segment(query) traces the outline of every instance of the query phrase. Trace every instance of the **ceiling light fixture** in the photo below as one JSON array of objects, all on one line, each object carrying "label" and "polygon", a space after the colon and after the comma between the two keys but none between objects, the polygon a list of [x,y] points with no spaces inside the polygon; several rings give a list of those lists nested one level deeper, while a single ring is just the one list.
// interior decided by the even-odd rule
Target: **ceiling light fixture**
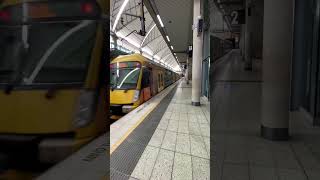
[{"label": "ceiling light fixture", "polygon": [[166,37],[169,42],[170,42],[169,36],[167,35]]},{"label": "ceiling light fixture", "polygon": [[116,27],[123,12],[126,6],[129,1],[130,0],[125,0],[121,6],[119,11],[116,17],[112,30],[114,32]]},{"label": "ceiling light fixture", "polygon": [[160,15],[157,15],[158,20],[162,28],[163,26],[164,28],[164,25],[161,19]]}]

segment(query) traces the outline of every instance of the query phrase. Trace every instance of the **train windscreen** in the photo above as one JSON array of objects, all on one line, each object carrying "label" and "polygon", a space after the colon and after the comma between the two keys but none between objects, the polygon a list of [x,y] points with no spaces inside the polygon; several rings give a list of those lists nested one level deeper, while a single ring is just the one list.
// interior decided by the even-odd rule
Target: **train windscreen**
[{"label": "train windscreen", "polygon": [[111,90],[118,89],[122,89],[126,90],[131,89],[136,89],[137,87],[137,83],[139,78],[141,67],[140,63],[138,62],[120,62],[116,63],[110,64],[110,71],[111,75],[110,76],[110,80]]},{"label": "train windscreen", "polygon": [[48,2],[40,2],[20,3],[4,7],[0,7],[0,46],[5,48],[0,48],[0,84],[13,84],[17,86],[21,85],[61,83],[83,83],[85,79],[95,41],[98,24],[97,21],[88,18],[100,13],[97,9],[97,4],[85,1],[77,2],[60,1],[54,4],[52,0]]}]

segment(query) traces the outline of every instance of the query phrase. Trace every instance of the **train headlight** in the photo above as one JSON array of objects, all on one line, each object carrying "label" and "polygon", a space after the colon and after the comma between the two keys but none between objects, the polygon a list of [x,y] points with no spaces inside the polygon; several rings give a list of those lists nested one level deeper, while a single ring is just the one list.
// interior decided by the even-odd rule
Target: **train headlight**
[{"label": "train headlight", "polygon": [[98,95],[93,91],[85,91],[81,92],[78,103],[76,107],[76,112],[74,121],[74,125],[76,128],[80,128],[85,126],[89,124],[93,119],[93,116],[95,112],[97,103],[96,101],[97,101],[96,95]]},{"label": "train headlight", "polygon": [[139,100],[140,92],[139,90],[135,90],[135,91],[132,103],[137,102],[135,101]]},{"label": "train headlight", "polygon": [[125,113],[129,113],[133,108],[134,107],[129,105],[126,105],[122,106],[122,112]]}]

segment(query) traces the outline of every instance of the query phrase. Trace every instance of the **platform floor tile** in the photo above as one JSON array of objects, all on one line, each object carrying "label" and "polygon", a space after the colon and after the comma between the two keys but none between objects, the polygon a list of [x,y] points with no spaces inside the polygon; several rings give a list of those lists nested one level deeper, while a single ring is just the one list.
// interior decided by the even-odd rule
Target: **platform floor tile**
[{"label": "platform floor tile", "polygon": [[[210,103],[206,100],[202,98],[200,107],[192,106],[191,103],[191,82],[188,86],[184,81],[181,81],[173,97],[170,102],[148,144],[151,147],[158,148],[159,152],[153,166],[152,167],[151,162],[146,163],[143,154],[140,159],[131,176],[138,179],[148,179],[149,175],[145,175],[137,173],[152,168],[152,172],[149,179],[157,179],[162,180],[179,179],[183,180],[194,179],[210,179],[210,124]],[[150,161],[154,162],[154,157]]]}]

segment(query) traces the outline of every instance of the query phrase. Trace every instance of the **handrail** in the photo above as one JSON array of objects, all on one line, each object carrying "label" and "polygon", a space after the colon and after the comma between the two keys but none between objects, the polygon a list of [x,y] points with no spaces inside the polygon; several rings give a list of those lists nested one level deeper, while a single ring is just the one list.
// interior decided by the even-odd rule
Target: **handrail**
[{"label": "handrail", "polygon": [[208,56],[204,59],[201,61],[204,61],[208,59],[209,57],[210,59],[210,55]]}]

